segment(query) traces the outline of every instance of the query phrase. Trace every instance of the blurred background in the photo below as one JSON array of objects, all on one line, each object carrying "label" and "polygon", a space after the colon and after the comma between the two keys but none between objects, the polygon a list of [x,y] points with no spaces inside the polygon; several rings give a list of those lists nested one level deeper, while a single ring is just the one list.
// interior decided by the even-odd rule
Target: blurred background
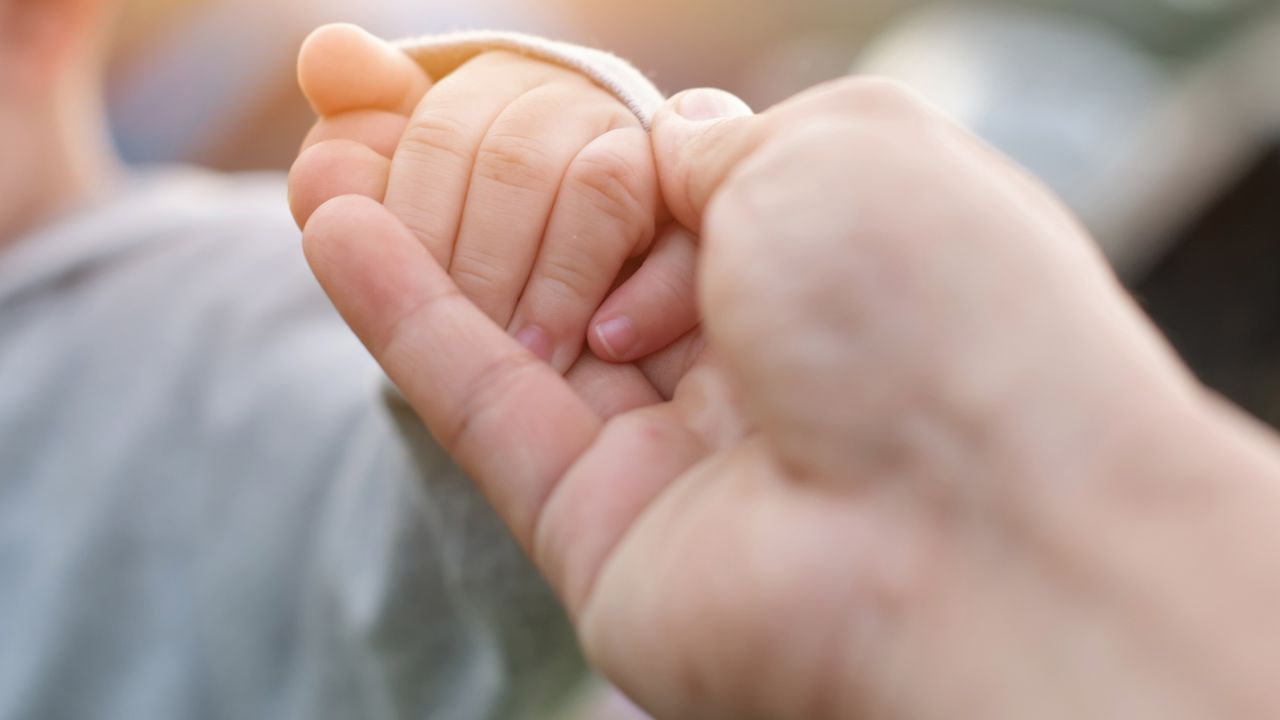
[{"label": "blurred background", "polygon": [[907,82],[1048,182],[1089,226],[1127,282],[1202,378],[1271,423],[1280,423],[1280,101],[1280,4],[1274,0],[786,0],[469,0],[465,3],[410,0],[126,0],[109,81],[111,111],[121,152],[132,163],[187,162],[228,170],[286,168],[311,118],[293,81],[293,57],[306,32],[324,22],[353,21],[389,38],[470,27],[524,30],[610,49],[636,62],[667,92],[702,84],[726,87],[761,109],[813,83],[858,71],[892,76]]}]

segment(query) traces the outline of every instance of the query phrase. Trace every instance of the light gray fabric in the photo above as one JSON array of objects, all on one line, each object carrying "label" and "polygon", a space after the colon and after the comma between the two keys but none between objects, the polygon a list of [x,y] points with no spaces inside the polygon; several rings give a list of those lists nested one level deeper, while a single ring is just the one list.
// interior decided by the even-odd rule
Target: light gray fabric
[{"label": "light gray fabric", "polygon": [[474,57],[486,51],[502,50],[518,53],[560,65],[591,78],[594,82],[610,92],[628,107],[648,131],[654,114],[664,102],[664,96],[647,77],[628,62],[608,52],[545,39],[516,32],[490,31],[464,31],[399,41],[398,46],[423,66],[431,77],[440,79]]},{"label": "light gray fabric", "polygon": [[224,179],[191,171],[165,171],[137,179],[121,194],[0,250],[0,719],[430,718],[438,720],[561,716],[557,706],[584,674],[565,619],[512,540],[473,489],[382,387],[380,373],[332,310],[305,266],[279,177]]}]

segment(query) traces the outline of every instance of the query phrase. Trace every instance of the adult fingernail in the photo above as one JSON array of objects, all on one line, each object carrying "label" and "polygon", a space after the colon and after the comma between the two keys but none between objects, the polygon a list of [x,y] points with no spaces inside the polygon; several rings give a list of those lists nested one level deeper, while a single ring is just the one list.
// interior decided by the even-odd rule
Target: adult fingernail
[{"label": "adult fingernail", "polygon": [[677,113],[686,120],[697,122],[747,116],[753,114],[751,108],[743,101],[733,94],[720,90],[706,88],[690,90],[680,96],[676,109]]},{"label": "adult fingernail", "polygon": [[626,360],[625,353],[629,352],[635,345],[637,338],[637,334],[635,326],[631,319],[623,315],[598,324],[595,329],[596,334],[601,344],[613,360]]},{"label": "adult fingernail", "polygon": [[529,326],[516,333],[515,339],[531,353],[546,362],[550,362],[554,349],[547,333],[538,326]]}]

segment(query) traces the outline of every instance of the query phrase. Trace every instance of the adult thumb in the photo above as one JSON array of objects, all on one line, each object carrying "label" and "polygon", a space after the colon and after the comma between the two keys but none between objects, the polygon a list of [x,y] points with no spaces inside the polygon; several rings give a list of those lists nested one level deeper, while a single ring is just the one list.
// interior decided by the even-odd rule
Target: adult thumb
[{"label": "adult thumb", "polygon": [[712,89],[694,89],[675,95],[655,114],[652,127],[653,144],[662,191],[672,214],[680,224],[696,232],[700,231],[704,210],[720,186],[738,164],[756,148],[763,136],[762,121],[745,102],[728,92]]}]

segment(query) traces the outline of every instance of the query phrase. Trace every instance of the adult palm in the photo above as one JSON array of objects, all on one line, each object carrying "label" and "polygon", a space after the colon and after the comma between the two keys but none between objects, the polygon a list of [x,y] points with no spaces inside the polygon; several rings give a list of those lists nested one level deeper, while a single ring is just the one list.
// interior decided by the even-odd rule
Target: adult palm
[{"label": "adult palm", "polygon": [[[848,81],[809,92],[761,116],[731,118],[733,103],[705,92],[678,98],[656,120],[655,138],[664,193],[678,221],[703,231],[699,283],[706,342],[695,336],[637,366],[607,366],[588,357],[565,379],[531,356],[467,301],[413,236],[376,202],[350,196],[329,202],[307,225],[307,250],[317,274],[337,305],[441,442],[476,480],[565,601],[592,662],[659,718],[989,717],[1043,714],[1045,699],[1070,695],[1072,673],[1107,687],[1109,662],[1149,649],[1123,633],[1073,645],[1074,630],[1112,616],[1109,603],[1084,599],[1070,572],[1053,573],[1091,552],[1057,515],[1104,490],[1088,483],[1056,485],[1063,478],[1095,477],[1117,463],[1117,433],[1125,434],[1124,454],[1168,445],[1170,419],[1190,414],[1189,382],[1132,308],[1079,228],[1038,185],[910,96],[879,82]],[[1072,717],[1091,709],[1078,703],[1061,707]]]}]

